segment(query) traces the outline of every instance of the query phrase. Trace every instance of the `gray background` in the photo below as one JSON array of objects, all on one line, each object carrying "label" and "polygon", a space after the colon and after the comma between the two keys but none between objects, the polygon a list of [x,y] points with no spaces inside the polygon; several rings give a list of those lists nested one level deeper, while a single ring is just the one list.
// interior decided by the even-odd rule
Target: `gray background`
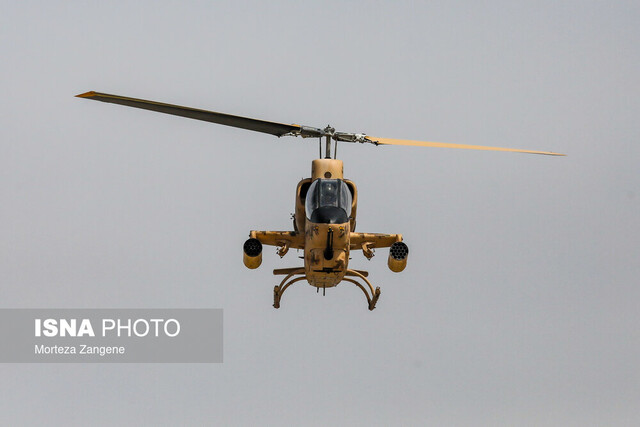
[{"label": "gray background", "polygon": [[[0,291],[2,307],[133,308],[224,308],[225,363],[214,365],[1,365],[0,417],[5,424],[225,424],[390,425],[636,425],[640,420],[638,301],[640,188],[638,175],[640,111],[639,2],[553,1],[427,2],[146,2],[3,2],[0,17]],[[369,312],[360,290],[346,282],[323,297],[304,284],[288,290],[280,310],[272,309],[273,269],[299,265],[294,251],[281,260],[267,247],[262,268],[249,272],[241,263],[241,246],[250,229],[290,229],[296,181],[307,176],[318,145],[310,140],[286,139],[72,97],[89,89],[267,119],[390,137],[559,151],[570,155],[563,158],[457,150],[341,145],[338,153],[359,190],[358,231],[403,233],[411,251],[407,270],[398,276],[386,268],[386,249],[369,262],[354,253],[352,268],[368,269],[383,292],[376,311]]]}]

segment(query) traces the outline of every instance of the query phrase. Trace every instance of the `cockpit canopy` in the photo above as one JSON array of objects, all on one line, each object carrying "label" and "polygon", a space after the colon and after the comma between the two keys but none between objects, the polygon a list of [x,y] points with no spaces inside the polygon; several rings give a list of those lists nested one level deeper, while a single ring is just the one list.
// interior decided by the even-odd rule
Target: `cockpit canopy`
[{"label": "cockpit canopy", "polygon": [[337,179],[316,179],[310,186],[307,192],[305,206],[307,218],[313,223],[340,224],[348,222],[351,213],[352,201],[352,195],[347,185],[344,181]]}]

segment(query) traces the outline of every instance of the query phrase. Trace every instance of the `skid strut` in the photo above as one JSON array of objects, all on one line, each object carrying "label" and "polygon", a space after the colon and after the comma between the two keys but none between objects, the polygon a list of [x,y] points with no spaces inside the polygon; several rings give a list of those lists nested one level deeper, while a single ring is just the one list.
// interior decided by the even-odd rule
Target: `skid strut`
[{"label": "skid strut", "polygon": [[[286,269],[274,270],[274,274],[286,274],[286,275],[279,285],[274,287],[274,303],[273,305],[276,309],[280,307],[280,300],[285,290],[292,284],[301,280],[306,279],[305,271],[304,268],[295,268],[293,269]],[[301,274],[303,276],[296,278],[291,279],[293,276]]]},{"label": "skid strut", "polygon": [[349,276],[353,276],[357,277],[366,283],[368,286],[370,293],[365,288],[362,284],[355,280],[344,276],[343,280],[348,282],[353,283],[357,286],[364,292],[368,302],[369,311],[375,309],[376,304],[379,298],[381,292],[379,287],[376,287],[375,292],[372,285],[362,272],[355,270],[348,269],[346,275]]},{"label": "skid strut", "polygon": [[[375,309],[376,304],[380,296],[381,291],[379,287],[373,288],[372,284],[366,277],[369,273],[362,271],[348,269],[345,276],[342,280],[352,283],[359,287],[364,293],[367,299],[369,311]],[[285,269],[278,269],[274,270],[274,275],[284,274],[285,276],[278,286],[274,286],[274,302],[273,307],[277,309],[280,308],[280,302],[283,294],[288,287],[295,283],[306,279],[304,268],[289,268]],[[364,282],[367,286],[365,287],[360,281]],[[351,277],[353,277],[361,280],[359,281]],[[302,275],[299,277],[293,277],[298,275]]]}]

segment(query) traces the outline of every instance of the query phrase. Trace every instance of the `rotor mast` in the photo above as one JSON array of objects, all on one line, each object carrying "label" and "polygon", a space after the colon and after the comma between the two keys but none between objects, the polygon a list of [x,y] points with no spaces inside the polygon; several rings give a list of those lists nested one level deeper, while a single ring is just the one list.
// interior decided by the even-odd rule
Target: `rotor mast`
[{"label": "rotor mast", "polygon": [[325,157],[326,159],[330,159],[331,157],[331,137],[330,135],[326,135],[325,140]]},{"label": "rotor mast", "polygon": [[[335,133],[335,128],[334,128],[329,125],[327,125],[323,131],[325,138],[325,159],[331,159],[331,141]],[[336,153],[337,151],[337,146],[336,148]]]}]

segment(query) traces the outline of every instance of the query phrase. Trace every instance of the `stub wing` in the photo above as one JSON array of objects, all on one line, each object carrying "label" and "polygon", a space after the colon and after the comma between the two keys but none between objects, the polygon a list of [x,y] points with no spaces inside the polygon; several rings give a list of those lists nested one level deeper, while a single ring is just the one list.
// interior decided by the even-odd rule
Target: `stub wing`
[{"label": "stub wing", "polygon": [[350,235],[350,249],[359,249],[365,245],[370,248],[376,248],[389,247],[396,242],[402,241],[402,235],[400,234],[367,233],[360,233],[352,232]]},{"label": "stub wing", "polygon": [[396,234],[362,233],[351,233],[351,249],[361,249],[364,255],[367,259],[371,259],[374,255],[374,248],[390,247],[388,261],[388,265],[391,270],[397,273],[403,271],[407,264],[407,258],[409,251],[408,247],[402,240],[402,234]]},{"label": "stub wing", "polygon": [[304,249],[304,234],[293,231],[256,231],[254,230],[250,232],[250,237],[257,239],[264,245],[283,247],[298,249]]},{"label": "stub wing", "polygon": [[360,233],[352,232],[350,235],[350,250],[362,250],[365,257],[370,259],[374,256],[373,249],[387,247],[391,247],[394,243],[402,241],[402,235],[400,234],[365,233]]}]

